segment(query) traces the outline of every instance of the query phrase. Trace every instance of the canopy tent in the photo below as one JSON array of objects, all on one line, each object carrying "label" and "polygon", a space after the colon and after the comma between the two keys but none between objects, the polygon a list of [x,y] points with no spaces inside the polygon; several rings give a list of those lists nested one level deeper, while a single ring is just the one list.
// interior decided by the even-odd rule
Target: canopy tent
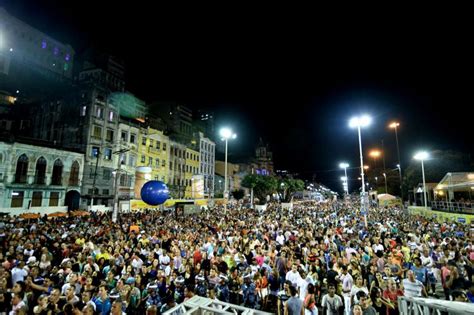
[{"label": "canopy tent", "polygon": [[378,198],[379,201],[383,201],[394,200],[398,199],[394,196],[389,194],[378,194],[377,198]]},{"label": "canopy tent", "polygon": [[436,187],[436,190],[442,190],[463,191],[468,191],[474,189],[474,172],[451,172],[446,174]]}]

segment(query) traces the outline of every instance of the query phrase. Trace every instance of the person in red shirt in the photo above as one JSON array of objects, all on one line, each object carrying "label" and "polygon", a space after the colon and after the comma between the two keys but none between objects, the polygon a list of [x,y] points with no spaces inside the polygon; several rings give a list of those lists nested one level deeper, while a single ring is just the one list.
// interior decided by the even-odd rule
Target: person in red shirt
[{"label": "person in red shirt", "polygon": [[200,250],[199,246],[196,246],[196,248],[194,252],[193,257],[194,266],[196,266],[196,264],[201,263],[202,259],[202,254]]},{"label": "person in red shirt", "polygon": [[391,302],[391,304],[396,308],[387,308],[387,314],[385,315],[397,315],[399,314],[398,305],[398,297],[404,295],[402,290],[398,289],[395,280],[391,279],[388,280],[388,285],[387,289],[384,290],[383,294],[383,298]]}]

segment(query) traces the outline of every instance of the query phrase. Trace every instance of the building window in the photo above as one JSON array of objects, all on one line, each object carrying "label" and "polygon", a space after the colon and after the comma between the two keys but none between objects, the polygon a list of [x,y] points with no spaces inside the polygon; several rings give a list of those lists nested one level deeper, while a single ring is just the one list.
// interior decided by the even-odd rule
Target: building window
[{"label": "building window", "polygon": [[151,157],[149,157],[148,162],[148,166],[153,166],[153,158]]},{"label": "building window", "polygon": [[113,142],[114,138],[114,131],[112,130],[107,129],[106,134],[106,141],[109,142]]},{"label": "building window", "polygon": [[160,166],[160,161],[158,158],[154,161],[156,162],[156,167],[159,168]]},{"label": "building window", "polygon": [[166,162],[163,158],[162,163],[162,167],[165,167],[166,166]]},{"label": "building window", "polygon": [[107,160],[111,160],[112,158],[112,149],[108,148],[105,148],[104,153],[104,159]]},{"label": "building window", "polygon": [[99,148],[94,146],[95,147],[92,147],[91,153],[91,157],[98,157],[99,153]]},{"label": "building window", "polygon": [[32,200],[31,207],[41,207],[42,205],[42,192],[40,191],[34,191],[32,196]]},{"label": "building window", "polygon": [[69,181],[69,185],[74,186],[78,186],[79,182],[79,164],[76,160],[72,165],[70,173]]},{"label": "building window", "polygon": [[172,170],[173,168],[173,164],[170,160],[169,165],[169,169]]},{"label": "building window", "polygon": [[186,159],[189,159],[189,152],[186,152]]},{"label": "building window", "polygon": [[85,115],[86,117],[87,111],[87,106],[82,106],[80,114],[80,116],[84,117]]},{"label": "building window", "polygon": [[49,202],[49,206],[51,207],[58,206],[59,204],[59,192],[51,192],[50,195]]},{"label": "building window", "polygon": [[166,143],[163,143],[163,151],[166,151]]},{"label": "building window", "polygon": [[145,155],[142,155],[141,158],[141,163],[145,163],[146,162],[146,158]]},{"label": "building window", "polygon": [[108,120],[109,122],[113,122],[114,120],[114,112],[112,111],[109,112]]},{"label": "building window", "polygon": [[158,149],[159,151],[160,147],[161,142],[160,141],[156,141],[156,149]]},{"label": "building window", "polygon": [[146,145],[147,139],[146,137],[142,137],[142,145]]},{"label": "building window", "polygon": [[126,159],[126,154],[121,154],[119,158],[120,158],[120,164],[122,165],[126,165],[127,157]]},{"label": "building window", "polygon": [[11,197],[12,197],[11,206],[13,208],[19,208],[23,207],[24,191],[13,191]]},{"label": "building window", "polygon": [[38,184],[45,184],[46,172],[46,167],[47,163],[45,158],[44,157],[40,157],[37,162],[36,164],[35,177],[35,183]]},{"label": "building window", "polygon": [[130,143],[135,144],[136,140],[136,134],[133,134],[133,132],[130,136]]},{"label": "building window", "polygon": [[18,158],[15,176],[15,183],[26,183],[27,181],[27,175],[29,159],[28,158],[24,153],[23,155],[22,155]]},{"label": "building window", "polygon": [[130,155],[129,158],[129,166],[134,167],[136,162],[136,156],[134,155]]},{"label": "building window", "polygon": [[59,159],[57,159],[54,164],[53,168],[52,177],[52,185],[62,185],[62,178],[63,164],[61,160]]},{"label": "building window", "polygon": [[103,114],[104,110],[101,106],[96,106],[96,117],[101,119],[103,118]]},{"label": "building window", "polygon": [[126,142],[128,137],[128,133],[126,131],[122,131],[121,134],[121,140],[125,142]]},{"label": "building window", "polygon": [[149,139],[149,147],[153,147],[153,139]]},{"label": "building window", "polygon": [[103,180],[110,180],[111,176],[111,170],[108,169],[104,169],[103,172]]},{"label": "building window", "polygon": [[102,135],[101,136],[102,132],[102,128],[98,126],[94,126],[93,129],[93,138],[97,139],[101,139]]},{"label": "building window", "polygon": [[104,196],[108,196],[109,194],[109,189],[103,189],[103,194]]}]

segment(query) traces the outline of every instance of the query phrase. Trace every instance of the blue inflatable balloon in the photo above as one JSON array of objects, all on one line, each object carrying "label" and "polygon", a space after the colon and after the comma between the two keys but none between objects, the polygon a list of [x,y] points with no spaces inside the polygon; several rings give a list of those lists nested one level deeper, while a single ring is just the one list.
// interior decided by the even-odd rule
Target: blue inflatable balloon
[{"label": "blue inflatable balloon", "polygon": [[169,190],[165,183],[159,181],[153,180],[145,183],[141,190],[141,197],[143,201],[149,205],[154,206],[162,204],[169,198]]}]

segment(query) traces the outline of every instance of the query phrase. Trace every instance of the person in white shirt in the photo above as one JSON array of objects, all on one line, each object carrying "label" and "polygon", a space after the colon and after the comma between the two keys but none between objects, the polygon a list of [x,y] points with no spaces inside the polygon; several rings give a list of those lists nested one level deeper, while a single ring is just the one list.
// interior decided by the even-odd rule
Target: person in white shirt
[{"label": "person in white shirt", "polygon": [[334,284],[329,284],[328,287],[328,294],[325,294],[322,299],[321,305],[323,309],[323,314],[330,315],[338,315],[339,313],[339,308],[343,306],[343,303],[341,297],[335,294],[336,290]]},{"label": "person in white shirt", "polygon": [[290,281],[295,288],[298,287],[298,282],[301,278],[301,276],[297,270],[297,265],[293,263],[292,270],[288,271],[285,278],[286,280]]},{"label": "person in white shirt", "polygon": [[25,262],[21,261],[12,269],[11,273],[12,285],[14,285],[18,282],[20,281],[24,281],[28,273],[24,268],[24,263]]},{"label": "person in white shirt", "polygon": [[285,242],[285,237],[280,233],[282,232],[278,232],[278,234],[276,238],[276,240],[279,244],[283,246]]},{"label": "person in white shirt", "polygon": [[404,296],[409,297],[420,297],[427,296],[424,286],[420,281],[415,279],[415,276],[412,270],[410,270],[406,273],[408,278],[403,280],[402,283],[403,286]]},{"label": "person in white shirt", "polygon": [[348,273],[347,265],[343,265],[341,269],[342,269],[342,273],[339,277],[340,282],[341,280],[342,286],[342,293],[344,300],[345,314],[349,315],[351,311],[351,292],[353,284],[353,280],[352,276]]}]

